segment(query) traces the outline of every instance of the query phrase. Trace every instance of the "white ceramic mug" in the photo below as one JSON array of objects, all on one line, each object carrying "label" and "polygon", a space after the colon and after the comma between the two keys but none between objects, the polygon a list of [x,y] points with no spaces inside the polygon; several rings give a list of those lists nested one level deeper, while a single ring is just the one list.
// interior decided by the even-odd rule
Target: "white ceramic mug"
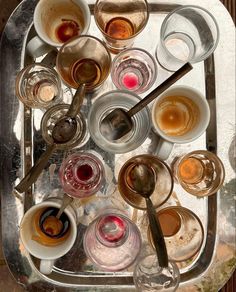
[{"label": "white ceramic mug", "polygon": [[[27,51],[30,55],[34,57],[38,57],[50,51],[51,47],[61,47],[66,40],[59,40],[57,36],[57,32],[60,27],[61,34],[63,31],[64,38],[69,36],[71,33],[73,36],[78,35],[82,35],[87,33],[89,28],[91,19],[91,15],[89,7],[86,0],[44,0],[40,0],[37,5],[34,11],[33,21],[34,25],[36,31],[38,36],[31,39],[27,45]],[[74,31],[78,29],[77,33]]]},{"label": "white ceramic mug", "polygon": [[210,120],[210,111],[208,103],[205,97],[197,90],[188,86],[175,86],[167,90],[156,99],[152,107],[152,122],[155,130],[161,138],[157,147],[156,154],[160,159],[164,160],[168,158],[175,143],[179,144],[192,142],[205,132]]},{"label": "white ceramic mug", "polygon": [[37,234],[35,229],[34,222],[34,218],[37,212],[48,207],[53,207],[60,208],[62,200],[55,199],[51,200],[48,200],[33,206],[26,212],[21,222],[20,227],[20,237],[23,244],[29,253],[37,258],[41,259],[40,264],[40,272],[44,274],[51,274],[52,270],[55,260],[61,257],[67,253],[72,247],[76,239],[77,233],[77,229],[76,216],[75,212],[71,206],[67,206],[64,211],[69,219],[70,223],[70,227],[69,234],[61,243],[57,245],[49,246],[43,244],[35,240],[33,240],[33,236]]}]

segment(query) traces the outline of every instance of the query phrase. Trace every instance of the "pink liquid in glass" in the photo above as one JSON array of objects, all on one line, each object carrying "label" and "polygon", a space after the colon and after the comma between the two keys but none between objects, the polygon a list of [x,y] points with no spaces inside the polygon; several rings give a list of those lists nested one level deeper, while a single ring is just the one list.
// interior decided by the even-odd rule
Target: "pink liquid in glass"
[{"label": "pink liquid in glass", "polygon": [[137,75],[131,72],[132,73],[128,73],[123,76],[122,82],[123,84],[126,88],[131,90],[137,87],[139,83],[139,80]]}]

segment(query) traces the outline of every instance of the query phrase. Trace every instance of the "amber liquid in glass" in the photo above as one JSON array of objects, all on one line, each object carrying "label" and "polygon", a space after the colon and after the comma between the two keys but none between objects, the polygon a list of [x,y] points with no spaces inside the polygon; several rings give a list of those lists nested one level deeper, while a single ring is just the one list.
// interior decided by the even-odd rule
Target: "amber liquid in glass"
[{"label": "amber liquid in glass", "polygon": [[125,39],[130,38],[133,34],[134,36],[134,27],[132,23],[127,19],[122,17],[117,17],[113,18],[106,24],[105,31],[109,36],[115,39]]}]

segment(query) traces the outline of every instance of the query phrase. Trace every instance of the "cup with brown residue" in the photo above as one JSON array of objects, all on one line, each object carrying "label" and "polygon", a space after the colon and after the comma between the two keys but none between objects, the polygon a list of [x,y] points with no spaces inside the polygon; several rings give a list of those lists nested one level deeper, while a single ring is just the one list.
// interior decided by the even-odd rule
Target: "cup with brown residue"
[{"label": "cup with brown residue", "polygon": [[153,126],[156,132],[160,137],[160,140],[156,152],[157,156],[163,160],[167,159],[169,156],[175,143],[179,144],[192,142],[204,133],[209,123],[210,117],[210,111],[208,103],[206,99],[202,94],[202,93],[194,88],[187,86],[175,86],[167,90],[156,99],[152,108],[152,120]]}]

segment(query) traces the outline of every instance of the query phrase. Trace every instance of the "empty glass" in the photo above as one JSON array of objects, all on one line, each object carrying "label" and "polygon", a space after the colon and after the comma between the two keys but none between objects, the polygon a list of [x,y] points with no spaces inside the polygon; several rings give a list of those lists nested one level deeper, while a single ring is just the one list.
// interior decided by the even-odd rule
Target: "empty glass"
[{"label": "empty glass", "polygon": [[175,161],[173,165],[174,175],[177,180],[186,191],[191,194],[199,197],[208,196],[213,194],[217,192],[223,184],[225,176],[224,166],[222,162],[217,155],[211,152],[204,150],[196,150],[185,155],[179,158]]},{"label": "empty glass", "polygon": [[108,210],[103,214],[99,215],[93,222],[91,222],[86,231],[84,236],[83,243],[84,249],[86,254],[91,261],[101,269],[111,271],[120,271],[132,265],[139,254],[141,247],[141,235],[137,226],[128,218],[116,210]]},{"label": "empty glass", "polygon": [[144,154],[135,156],[128,160],[122,167],[119,173],[118,178],[118,186],[120,193],[123,198],[127,203],[135,208],[145,210],[146,208],[146,204],[145,199],[132,188],[132,183],[130,175],[131,170],[138,164],[145,164],[153,169],[153,170],[156,175],[156,180],[155,189],[153,193],[150,197],[155,207],[159,207],[167,201],[171,194],[173,189],[173,178],[170,169],[167,164],[159,159],[153,155]]},{"label": "empty glass", "polygon": [[[204,237],[204,233],[202,224],[199,218],[190,210],[186,208],[179,206],[171,206],[158,211],[156,214],[160,223],[162,231],[164,236],[168,254],[170,260],[178,262],[187,260],[193,257],[200,249],[202,245]],[[153,242],[151,234],[150,228],[148,228],[148,238],[154,248]]]},{"label": "empty glass", "polygon": [[140,94],[148,90],[153,85],[156,80],[157,72],[157,66],[155,61],[153,57],[146,51],[142,49],[136,48],[131,48],[133,49],[128,49],[121,52],[115,57],[112,63],[111,72],[112,81],[118,89],[124,89],[132,91]]},{"label": "empty glass", "polygon": [[216,21],[212,14],[203,8],[193,5],[188,5],[184,6],[181,6],[169,13],[164,20],[161,26],[160,39],[156,52],[156,56],[159,63],[168,70],[175,71],[187,62],[194,63],[204,60],[212,54],[216,48],[219,40],[219,29]]},{"label": "empty glass", "polygon": [[150,113],[147,107],[140,111],[132,117],[133,123],[133,129],[128,133],[120,139],[111,141],[106,139],[102,134],[100,128],[101,123],[102,119],[106,116],[113,110],[117,108],[121,108],[127,111],[133,106],[140,101],[140,97],[135,94],[131,92],[125,91],[120,91],[111,91],[104,94],[97,99],[92,106],[89,112],[88,119],[88,127],[92,138],[97,145],[104,150],[113,153],[123,153],[128,152],[138,147],[144,142],[147,137],[151,127]]}]

